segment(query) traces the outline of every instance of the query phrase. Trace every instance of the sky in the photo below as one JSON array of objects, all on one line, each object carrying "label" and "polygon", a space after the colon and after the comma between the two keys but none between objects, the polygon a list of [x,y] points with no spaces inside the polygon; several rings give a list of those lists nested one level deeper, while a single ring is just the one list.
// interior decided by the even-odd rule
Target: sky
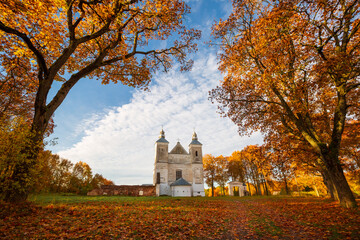
[{"label": "sky", "polygon": [[210,40],[211,26],[221,18],[225,19],[232,11],[230,0],[187,0],[188,4],[191,8],[191,13],[187,15],[186,24],[202,31],[202,38],[199,42],[199,51],[190,57],[194,60],[194,66],[190,72],[180,72],[180,66],[176,64],[168,73],[158,72],[154,74],[148,91],[136,89],[118,84],[103,85],[95,79],[82,79],[71,91],[63,103],[55,113],[54,119],[56,126],[53,134],[46,140],[57,144],[48,144],[46,148],[74,163],[81,161],[86,162],[91,167],[93,174],[98,173],[111,180],[118,185],[152,184],[155,153],[155,143],[162,128],[165,132],[166,138],[169,142],[169,152],[178,141],[187,149],[195,129],[199,140],[203,145],[203,154],[230,156],[233,151],[243,149],[246,145],[257,144],[262,144],[262,137],[260,133],[256,133],[250,136],[240,136],[235,124],[227,118],[223,118],[218,112],[216,104],[212,104],[209,99],[209,91],[219,85],[223,77],[218,69],[217,49],[205,43]]}]

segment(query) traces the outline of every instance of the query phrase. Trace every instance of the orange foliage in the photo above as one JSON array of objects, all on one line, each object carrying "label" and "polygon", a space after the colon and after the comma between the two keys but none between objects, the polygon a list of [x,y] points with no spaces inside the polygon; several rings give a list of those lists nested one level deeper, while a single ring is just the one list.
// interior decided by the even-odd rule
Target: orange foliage
[{"label": "orange foliage", "polygon": [[360,58],[360,22],[358,18],[360,11],[360,1],[346,1],[324,0],[308,1],[297,0],[273,1],[243,0],[233,2],[234,11],[225,21],[221,20],[213,28],[214,36],[221,41],[220,69],[224,74],[224,79],[219,87],[211,91],[211,97],[219,103],[223,114],[238,124],[240,135],[259,130],[268,135],[278,132],[305,143],[321,162],[321,166],[326,169],[329,180],[335,186],[342,206],[354,207],[356,203],[344,175],[339,156],[343,133],[349,119],[359,119],[359,110],[360,84],[359,80],[360,72],[359,62]]},{"label": "orange foliage", "polygon": [[[86,77],[98,79],[103,84],[107,84],[111,81],[115,83],[120,83],[133,87],[146,88],[150,81],[153,73],[158,70],[167,71],[173,64],[174,60],[180,63],[181,70],[190,70],[193,61],[187,59],[187,54],[197,50],[195,41],[200,38],[200,31],[188,28],[184,25],[183,18],[190,10],[183,0],[146,0],[142,1],[134,0],[96,0],[92,1],[80,0],[64,0],[42,1],[26,0],[22,1],[12,0],[6,1],[0,0],[0,48],[1,72],[0,103],[8,105],[13,108],[10,112],[22,112],[15,109],[19,103],[23,109],[30,103],[34,108],[31,114],[31,129],[34,133],[29,144],[22,150],[28,152],[29,165],[21,169],[27,174],[35,164],[39,150],[38,143],[43,141],[45,132],[55,111],[62,103],[71,89],[81,79]],[[48,94],[55,81],[62,82],[61,87],[51,99]],[[18,86],[11,93],[9,103],[5,103],[4,96],[12,85]],[[18,193],[16,197],[7,201],[20,201],[26,199],[26,194]],[[168,40],[165,48],[160,48],[156,41]],[[1,105],[0,115],[4,112]],[[23,181],[18,185],[26,185]]]}]

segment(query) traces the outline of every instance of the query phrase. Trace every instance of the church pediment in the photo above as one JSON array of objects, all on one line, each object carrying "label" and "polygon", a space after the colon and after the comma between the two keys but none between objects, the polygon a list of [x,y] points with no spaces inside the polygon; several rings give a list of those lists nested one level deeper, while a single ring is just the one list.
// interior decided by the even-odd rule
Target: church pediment
[{"label": "church pediment", "polygon": [[188,154],[187,152],[180,143],[181,142],[177,142],[177,143],[174,148],[170,151],[170,154]]}]

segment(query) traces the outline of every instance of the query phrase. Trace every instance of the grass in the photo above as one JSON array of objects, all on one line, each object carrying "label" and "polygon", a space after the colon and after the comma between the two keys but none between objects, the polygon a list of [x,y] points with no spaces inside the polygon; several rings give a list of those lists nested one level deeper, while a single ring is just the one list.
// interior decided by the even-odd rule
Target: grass
[{"label": "grass", "polygon": [[359,209],[343,209],[337,203],[318,198],[279,196],[225,197],[204,198],[138,197],[103,196],[81,196],[65,194],[40,194],[29,197],[29,203],[17,205],[0,202],[0,238],[9,239],[30,239],[79,238],[105,239],[109,238],[122,239],[146,239],[150,238],[161,239],[264,239],[360,239],[360,214]]},{"label": "grass", "polygon": [[[125,202],[148,201],[152,201],[157,199],[159,198],[153,197],[137,197],[115,196],[84,196],[72,194],[35,194],[37,195],[33,195],[29,196],[28,201],[43,205],[50,204],[55,204],[59,203],[66,204],[83,203],[90,202],[110,202],[114,203],[119,202]],[[160,197],[163,198],[165,197]]]}]

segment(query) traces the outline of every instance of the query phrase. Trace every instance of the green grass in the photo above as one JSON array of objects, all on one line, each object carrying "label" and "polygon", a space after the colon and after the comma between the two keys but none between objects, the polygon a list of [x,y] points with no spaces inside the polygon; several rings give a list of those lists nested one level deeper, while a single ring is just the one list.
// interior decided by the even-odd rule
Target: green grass
[{"label": "green grass", "polygon": [[51,204],[61,203],[62,204],[71,203],[75,203],[98,202],[124,202],[145,201],[151,201],[168,198],[172,198],[170,197],[163,197],[159,198],[155,197],[139,197],[117,196],[86,196],[70,194],[36,194],[28,196],[30,197],[27,199],[31,202],[37,203],[42,205]]}]

